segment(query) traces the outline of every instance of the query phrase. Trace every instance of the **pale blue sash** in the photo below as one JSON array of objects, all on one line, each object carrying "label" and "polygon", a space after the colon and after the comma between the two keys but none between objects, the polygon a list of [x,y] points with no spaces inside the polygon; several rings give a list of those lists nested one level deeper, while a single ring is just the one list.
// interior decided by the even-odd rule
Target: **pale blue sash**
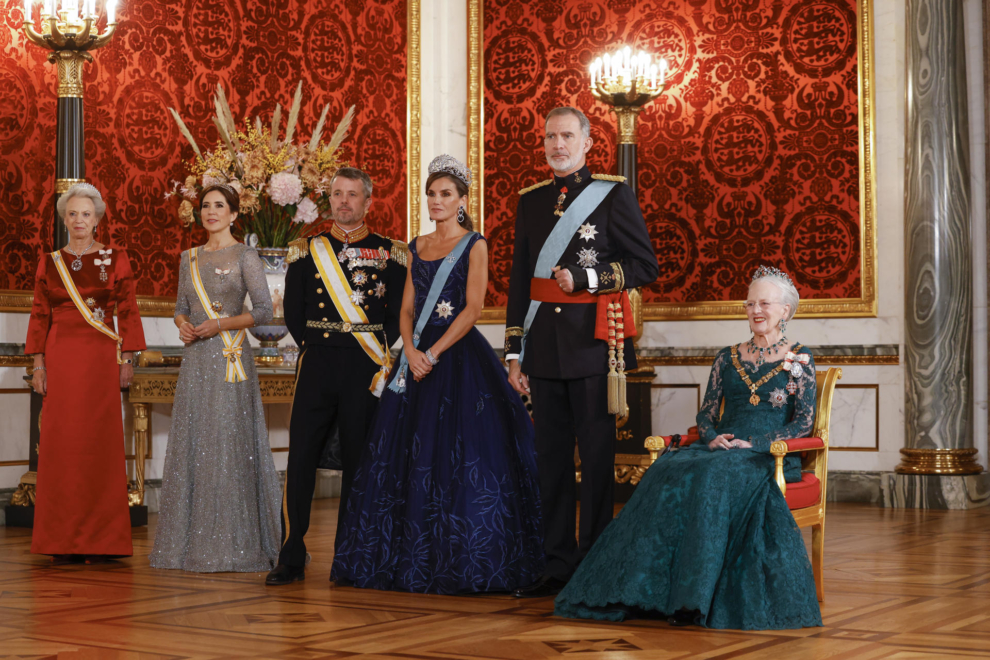
[{"label": "pale blue sash", "polygon": [[[557,265],[578,229],[601,203],[616,183],[597,179],[592,181],[567,209],[555,225],[545,242],[538,256],[533,278],[553,278],[552,268]],[[519,360],[521,365],[525,350],[526,338],[541,302],[531,300],[523,325],[523,337]]]},{"label": "pale blue sash", "polygon": [[[453,250],[445,257],[436,274],[423,306],[415,324],[412,338],[414,347],[418,348],[421,335],[434,309],[452,270],[464,251],[471,238],[477,232],[468,232],[459,241]],[[406,388],[405,379],[408,366],[408,361],[403,350],[398,366],[398,374],[391,382],[388,387],[391,391],[398,393],[404,392]]]}]

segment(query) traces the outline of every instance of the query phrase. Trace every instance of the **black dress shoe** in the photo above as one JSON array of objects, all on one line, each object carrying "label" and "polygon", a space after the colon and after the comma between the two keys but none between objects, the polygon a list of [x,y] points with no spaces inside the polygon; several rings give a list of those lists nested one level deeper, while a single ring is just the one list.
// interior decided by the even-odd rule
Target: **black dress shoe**
[{"label": "black dress shoe", "polygon": [[286,585],[296,581],[300,581],[304,580],[305,572],[303,567],[294,567],[282,564],[279,564],[268,573],[265,581],[267,585],[279,586],[280,585]]},{"label": "black dress shoe", "polygon": [[566,585],[566,581],[549,576],[545,576],[533,584],[524,587],[520,587],[513,591],[513,595],[518,598],[542,598],[556,596]]}]

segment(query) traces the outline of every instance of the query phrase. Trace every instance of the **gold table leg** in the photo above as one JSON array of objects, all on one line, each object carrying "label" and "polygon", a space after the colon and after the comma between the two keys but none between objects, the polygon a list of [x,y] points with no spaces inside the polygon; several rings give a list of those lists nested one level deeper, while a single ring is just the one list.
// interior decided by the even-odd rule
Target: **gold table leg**
[{"label": "gold table leg", "polygon": [[143,505],[145,497],[144,483],[145,479],[145,466],[148,442],[148,434],[150,425],[149,410],[149,404],[143,403],[132,403],[134,416],[133,420],[135,463],[135,491],[129,494],[130,505]]}]

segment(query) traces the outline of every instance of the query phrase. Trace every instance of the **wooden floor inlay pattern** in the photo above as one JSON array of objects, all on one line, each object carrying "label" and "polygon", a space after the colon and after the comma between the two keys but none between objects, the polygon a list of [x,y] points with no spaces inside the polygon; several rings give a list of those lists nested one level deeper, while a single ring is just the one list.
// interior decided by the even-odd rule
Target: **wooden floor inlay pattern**
[{"label": "wooden floor inlay pattern", "polygon": [[0,654],[1,658],[96,660],[165,660],[290,659],[521,660],[569,657],[659,660],[686,658],[803,658],[931,660],[990,657],[990,509],[961,512],[881,509],[857,505],[830,505],[826,529],[824,628],[762,632],[710,631],[694,627],[674,628],[656,620],[609,624],[558,619],[552,615],[552,600],[518,600],[505,595],[465,597],[428,596],[336,588],[328,582],[337,500],[316,501],[308,543],[313,559],[304,582],[280,588],[265,587],[262,574],[194,574],[150,569],[147,560],[154,528],[135,530],[135,557],[106,565],[50,567],[46,558],[30,554],[30,530],[0,527]]}]

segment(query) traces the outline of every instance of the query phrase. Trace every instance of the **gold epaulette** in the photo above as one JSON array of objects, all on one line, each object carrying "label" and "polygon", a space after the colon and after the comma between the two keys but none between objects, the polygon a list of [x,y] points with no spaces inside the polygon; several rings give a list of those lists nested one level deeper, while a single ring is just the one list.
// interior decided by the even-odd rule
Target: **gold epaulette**
[{"label": "gold epaulette", "polygon": [[615,182],[622,183],[626,182],[626,177],[617,175],[597,174],[592,174],[592,179]]},{"label": "gold epaulette", "polygon": [[309,255],[309,238],[301,238],[290,242],[289,244],[288,251],[285,261],[288,264],[290,264]]},{"label": "gold epaulette", "polygon": [[522,195],[549,184],[552,183],[553,179],[548,179],[543,181],[542,181],[521,190],[520,190],[519,194]]},{"label": "gold epaulette", "polygon": [[391,239],[392,247],[390,251],[390,258],[398,264],[403,266],[407,266],[409,249],[407,243],[395,239]]}]

